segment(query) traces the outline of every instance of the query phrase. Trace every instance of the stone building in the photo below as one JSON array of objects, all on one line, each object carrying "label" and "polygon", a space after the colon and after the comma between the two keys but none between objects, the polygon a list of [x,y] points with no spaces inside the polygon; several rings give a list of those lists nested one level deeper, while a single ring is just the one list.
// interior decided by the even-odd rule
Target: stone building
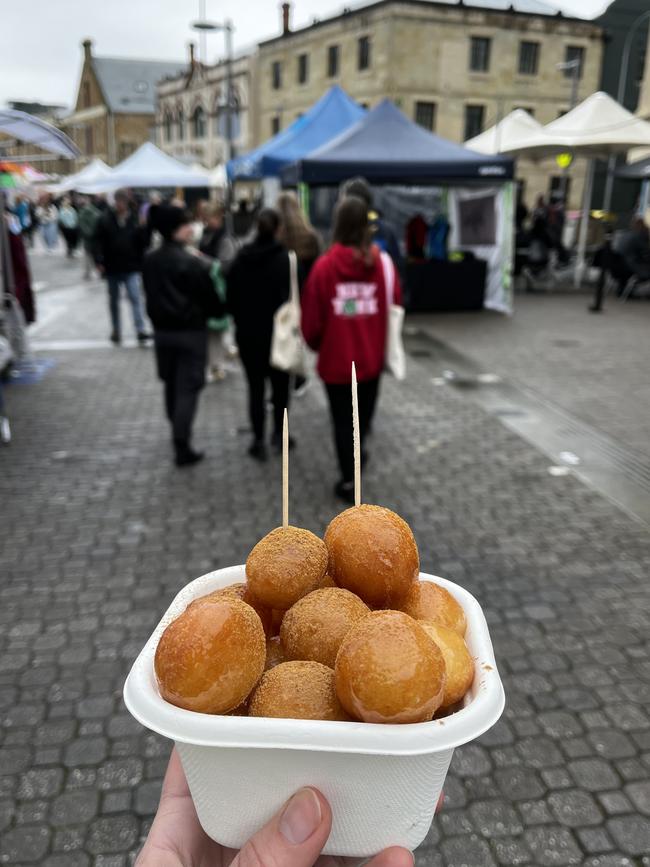
[{"label": "stone building", "polygon": [[[258,45],[257,107],[253,134],[256,145],[300,116],[331,84],[338,83],[357,101],[371,107],[387,95],[413,120],[448,139],[461,142],[478,134],[516,107],[526,108],[544,125],[571,108],[573,84],[570,71],[559,69],[558,64],[579,60],[577,96],[578,101],[599,88],[602,59],[602,28],[587,20],[566,17],[540,0],[445,0],[380,0],[292,31],[289,4],[284,4],[281,34]],[[561,186],[561,173],[554,162],[521,163],[519,170],[529,204],[537,193],[547,193]],[[571,206],[580,205],[584,176],[583,161],[577,160],[571,170],[569,190]]]},{"label": "stone building", "polygon": [[[20,142],[8,135],[0,134],[0,158],[14,159],[24,163],[31,163],[40,171],[45,173],[62,174],[70,171],[71,161],[54,155],[30,143]],[[55,126],[59,126],[61,116],[67,112],[66,106],[21,100],[9,100],[8,108],[25,112]]]},{"label": "stone building", "polygon": [[73,111],[61,120],[60,127],[76,142],[82,153],[77,168],[96,157],[101,158],[110,165],[114,165],[130,155],[138,146],[152,138],[155,120],[156,83],[165,77],[178,74],[184,64],[177,62],[98,57],[92,53],[92,41],[87,39],[82,43],[84,55],[77,95]]},{"label": "stone building", "polygon": [[[228,135],[227,98],[228,64],[224,61],[211,65],[201,63],[195,58],[194,46],[190,44],[190,57],[188,66],[180,72],[159,82],[157,90],[158,98],[155,141],[160,148],[171,155],[189,162],[198,162],[210,169],[228,159]],[[231,105],[231,139],[233,156],[246,150],[252,145],[250,131],[251,102],[254,97],[252,83],[255,59],[253,55],[245,54],[234,58],[231,65],[232,100]]]}]

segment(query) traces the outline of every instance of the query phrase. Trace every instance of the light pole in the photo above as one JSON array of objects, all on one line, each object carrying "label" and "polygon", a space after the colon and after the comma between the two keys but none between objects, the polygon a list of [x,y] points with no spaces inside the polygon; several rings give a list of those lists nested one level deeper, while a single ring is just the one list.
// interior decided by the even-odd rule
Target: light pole
[{"label": "light pole", "polygon": [[[577,105],[578,94],[579,76],[581,65],[581,60],[577,58],[576,59],[556,64],[557,69],[563,71],[571,71],[572,84],[571,88],[570,111]],[[563,169],[562,188],[563,204],[566,210],[567,203],[568,175],[568,166]]]},{"label": "light pole", "polygon": [[[193,23],[192,28],[200,32],[202,41],[208,32],[223,32],[225,36],[226,62],[226,154],[225,163],[232,159],[233,141],[232,107],[233,101],[232,70],[233,58],[233,40],[234,26],[230,20],[226,20],[223,24],[207,21],[203,14],[201,20]],[[201,0],[202,6],[202,12],[204,12],[205,0]]]},{"label": "light pole", "polygon": [[[633,38],[641,24],[650,18],[650,9],[640,15],[633,23],[628,32],[625,41],[622,55],[617,94],[617,101],[623,106],[627,82],[627,78]],[[603,211],[609,211],[612,198],[616,157],[612,155],[608,161],[606,181],[603,202]]]}]

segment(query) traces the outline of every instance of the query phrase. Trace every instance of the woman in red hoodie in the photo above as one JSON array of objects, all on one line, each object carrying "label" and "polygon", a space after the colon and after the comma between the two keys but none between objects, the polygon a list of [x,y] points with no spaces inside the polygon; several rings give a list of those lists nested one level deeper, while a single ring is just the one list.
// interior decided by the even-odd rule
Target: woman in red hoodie
[{"label": "woman in red hoodie", "polygon": [[386,345],[389,303],[385,276],[391,268],[388,281],[393,287],[393,303],[401,304],[401,290],[398,276],[389,257],[382,255],[377,247],[371,244],[366,203],[351,195],[343,199],[336,211],[333,247],[314,264],[304,291],[302,301],[302,329],[307,344],[318,353],[318,372],[325,384],[330,404],[336,449],[342,477],[335,487],[336,495],[348,502],[353,502],[353,443],[351,397],[351,368],[354,361],[357,373],[361,446],[369,428],[376,404]]}]

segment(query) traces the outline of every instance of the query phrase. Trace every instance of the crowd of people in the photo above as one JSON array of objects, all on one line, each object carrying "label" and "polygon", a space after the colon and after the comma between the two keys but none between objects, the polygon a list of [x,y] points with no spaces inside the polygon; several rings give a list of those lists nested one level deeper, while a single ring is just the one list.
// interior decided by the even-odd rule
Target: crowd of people
[{"label": "crowd of people", "polygon": [[[182,467],[198,463],[204,455],[193,447],[192,430],[201,390],[206,382],[224,379],[227,359],[238,356],[246,379],[251,439],[247,453],[258,462],[268,461],[269,451],[281,452],[283,415],[294,393],[305,388],[302,376],[270,364],[276,311],[291,298],[291,256],[295,257],[304,342],[318,354],[317,369],[328,399],[340,475],[334,493],[347,502],[353,501],[352,415],[350,394],[352,362],[356,363],[363,462],[368,459],[365,445],[376,405],[386,345],[389,302],[386,286],[393,286],[393,301],[402,302],[398,269],[388,276],[380,250],[390,246],[374,213],[370,188],[362,179],[356,179],[343,191],[334,216],[331,245],[324,252],[322,240],[307,220],[294,193],[282,192],[273,208],[261,209],[248,236],[241,238],[227,225],[225,206],[201,200],[192,214],[180,200],[162,201],[159,195],[138,202],[129,190],[116,190],[109,205],[103,197],[66,197],[56,203],[47,195],[35,206],[19,197],[13,207],[28,246],[37,230],[47,251],[53,247],[59,232],[71,257],[82,242],[84,253],[84,277],[91,277],[94,269],[106,280],[111,328],[110,339],[116,346],[122,344],[121,299],[122,287],[130,305],[135,333],[140,346],[153,341],[158,375],[163,384],[165,410],[171,428],[175,465]],[[270,437],[267,433],[267,389],[272,407]],[[144,304],[153,332],[148,330]]]}]

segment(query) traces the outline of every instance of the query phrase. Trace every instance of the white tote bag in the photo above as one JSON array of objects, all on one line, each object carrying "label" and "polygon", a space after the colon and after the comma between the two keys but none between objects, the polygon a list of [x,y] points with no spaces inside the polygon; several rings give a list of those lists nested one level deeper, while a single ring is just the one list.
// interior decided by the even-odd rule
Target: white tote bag
[{"label": "white tote bag", "polygon": [[298,282],[297,259],[295,252],[289,250],[290,274],[290,295],[288,300],[277,309],[274,319],[270,363],[272,367],[292,374],[305,376],[305,355],[304,344],[301,331],[301,312]]},{"label": "white tote bag", "polygon": [[388,252],[382,251],[381,256],[387,300],[387,334],[384,365],[386,370],[392,374],[397,380],[404,380],[406,373],[406,357],[402,337],[402,331],[404,319],[404,308],[394,303],[395,266]]}]

